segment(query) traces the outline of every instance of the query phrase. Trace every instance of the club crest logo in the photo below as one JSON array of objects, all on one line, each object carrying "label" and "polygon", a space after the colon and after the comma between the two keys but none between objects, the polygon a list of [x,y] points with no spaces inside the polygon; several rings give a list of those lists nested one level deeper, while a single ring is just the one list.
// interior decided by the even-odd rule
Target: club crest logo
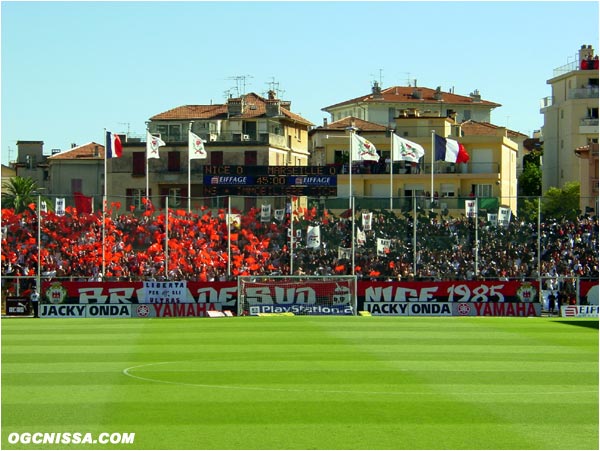
[{"label": "club crest logo", "polygon": [[521,302],[533,302],[536,300],[537,290],[532,284],[528,283],[523,283],[519,288],[516,293],[518,297]]},{"label": "club crest logo", "polygon": [[150,309],[149,306],[145,305],[138,305],[136,310],[138,318],[139,317],[148,317],[150,313]]},{"label": "club crest logo", "polygon": [[67,291],[60,282],[53,282],[50,286],[46,291],[46,296],[50,303],[54,304],[58,304],[63,303],[67,295]]}]

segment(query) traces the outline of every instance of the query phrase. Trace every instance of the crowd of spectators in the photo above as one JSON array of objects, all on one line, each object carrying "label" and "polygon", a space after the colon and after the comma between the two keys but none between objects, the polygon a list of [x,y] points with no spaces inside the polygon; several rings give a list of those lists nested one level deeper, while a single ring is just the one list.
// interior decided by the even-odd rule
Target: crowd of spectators
[{"label": "crowd of spectators", "polygon": [[[576,221],[542,221],[538,232],[538,224],[514,218],[507,227],[490,224],[485,217],[479,217],[476,225],[473,218],[418,214],[416,227],[411,214],[396,214],[387,210],[373,211],[371,230],[364,230],[361,212],[356,212],[355,223],[365,234],[365,243],[354,247],[354,259],[350,254],[352,247],[352,218],[338,216],[312,208],[294,212],[293,234],[296,238],[291,252],[289,229],[289,212],[279,221],[271,215],[265,222],[258,207],[245,212],[234,211],[238,218],[234,224],[227,226],[225,209],[169,210],[168,219],[163,211],[150,209],[143,213],[117,213],[121,206],[113,204],[102,227],[102,213],[80,214],[69,206],[65,214],[43,213],[39,229],[41,245],[38,251],[38,225],[35,211],[30,210],[17,214],[10,210],[2,210],[2,237],[1,268],[3,276],[36,276],[38,269],[38,254],[41,258],[41,274],[44,279],[136,281],[153,280],[221,281],[234,279],[239,275],[266,275],[306,274],[311,275],[352,274],[352,264],[359,279],[388,280],[425,280],[524,279],[575,277],[598,279],[598,217],[581,217]],[[307,248],[306,233],[309,225],[320,225],[321,244],[317,249]],[[391,240],[385,252],[378,251],[377,238]]]}]

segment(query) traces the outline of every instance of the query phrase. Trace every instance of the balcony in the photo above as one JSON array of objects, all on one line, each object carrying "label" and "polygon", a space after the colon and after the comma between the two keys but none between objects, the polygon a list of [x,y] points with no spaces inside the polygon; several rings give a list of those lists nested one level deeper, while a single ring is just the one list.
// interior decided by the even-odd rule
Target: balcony
[{"label": "balcony", "polygon": [[[207,144],[213,143],[230,144],[245,143],[265,145],[270,145],[280,147],[287,147],[287,140],[285,136],[279,134],[269,133],[261,133],[223,132],[221,133],[202,133],[198,135],[207,142]],[[168,144],[187,142],[187,135],[179,134],[164,134],[160,137]]]},{"label": "balcony", "polygon": [[549,97],[545,97],[540,100],[540,113],[544,113],[544,110],[547,108],[552,106],[553,104],[553,96],[547,96]]},{"label": "balcony", "polygon": [[579,127],[579,134],[599,134],[599,118],[584,118],[580,120]]},{"label": "balcony", "polygon": [[590,87],[570,89],[567,94],[567,99],[598,99],[600,90],[598,86],[588,86]]},{"label": "balcony", "polygon": [[578,62],[576,61],[572,61],[572,62],[554,69],[553,72],[553,78],[562,75],[566,74],[572,71],[578,70]]}]

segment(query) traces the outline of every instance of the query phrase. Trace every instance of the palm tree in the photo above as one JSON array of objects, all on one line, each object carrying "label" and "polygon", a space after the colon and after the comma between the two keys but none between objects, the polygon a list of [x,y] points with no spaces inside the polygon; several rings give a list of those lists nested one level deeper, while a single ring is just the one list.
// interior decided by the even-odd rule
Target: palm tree
[{"label": "palm tree", "polygon": [[[30,204],[37,204],[39,189],[36,182],[32,178],[16,176],[10,179],[2,185],[3,190],[2,197],[2,208],[14,209],[15,213],[20,213],[30,208]],[[41,200],[45,201],[49,204],[48,198],[41,196]]]}]

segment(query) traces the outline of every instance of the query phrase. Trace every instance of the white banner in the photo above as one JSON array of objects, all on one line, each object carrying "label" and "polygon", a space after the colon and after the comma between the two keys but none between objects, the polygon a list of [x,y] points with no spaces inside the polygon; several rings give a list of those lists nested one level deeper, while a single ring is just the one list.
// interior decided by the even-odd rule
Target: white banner
[{"label": "white banner", "polygon": [[476,214],[476,201],[474,200],[468,200],[466,201],[465,202],[465,213],[466,217],[471,218],[475,218]]},{"label": "white banner", "polygon": [[561,306],[561,316],[564,317],[590,318],[599,318],[599,305],[590,305],[586,306],[576,305],[570,305],[568,306]]},{"label": "white banner", "polygon": [[307,230],[306,243],[307,248],[312,249],[317,249],[321,246],[320,226],[308,226]]},{"label": "white banner", "polygon": [[261,222],[270,222],[271,214],[271,206],[270,204],[268,205],[262,205],[261,208]]},{"label": "white banner", "polygon": [[183,303],[187,302],[187,281],[144,281],[143,286],[143,298],[139,299],[139,303],[154,303],[158,304],[165,303]]}]

